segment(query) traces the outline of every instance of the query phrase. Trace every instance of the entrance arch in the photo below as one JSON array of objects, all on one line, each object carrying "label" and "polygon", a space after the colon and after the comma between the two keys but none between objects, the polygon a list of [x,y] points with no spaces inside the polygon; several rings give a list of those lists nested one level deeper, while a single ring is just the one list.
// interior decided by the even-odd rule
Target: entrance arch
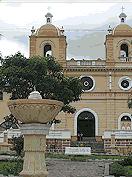
[{"label": "entrance arch", "polygon": [[98,136],[98,117],[96,113],[92,110],[88,108],[84,108],[80,110],[75,114],[74,125],[74,135],[77,136],[77,131],[81,131],[82,134],[83,132],[83,136],[87,137]]}]

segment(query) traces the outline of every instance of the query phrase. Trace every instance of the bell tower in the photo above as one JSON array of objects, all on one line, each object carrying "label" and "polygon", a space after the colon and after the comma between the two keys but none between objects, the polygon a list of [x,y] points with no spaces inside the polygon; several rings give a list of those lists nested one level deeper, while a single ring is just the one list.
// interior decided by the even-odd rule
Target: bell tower
[{"label": "bell tower", "polygon": [[52,24],[52,20],[53,16],[52,14],[48,12],[45,16],[46,20],[46,24],[40,27],[39,29],[35,30],[33,26],[31,30],[31,35],[29,36],[30,44],[30,57],[38,55],[48,57],[46,56],[51,56],[55,57],[56,61],[57,61],[63,66],[65,66],[66,62],[66,50],[67,46],[66,37],[64,34],[64,30],[63,27],[61,28],[60,29]]},{"label": "bell tower", "polygon": [[122,6],[122,11],[120,15],[119,16],[120,20],[120,24],[118,25],[114,28],[112,29],[109,25],[108,34],[109,35],[106,35],[105,47],[106,49],[106,60],[107,66],[120,66],[120,63],[122,66],[127,64],[128,62],[132,62],[132,28],[128,25],[126,23],[126,18],[127,16],[123,11],[124,8]]}]

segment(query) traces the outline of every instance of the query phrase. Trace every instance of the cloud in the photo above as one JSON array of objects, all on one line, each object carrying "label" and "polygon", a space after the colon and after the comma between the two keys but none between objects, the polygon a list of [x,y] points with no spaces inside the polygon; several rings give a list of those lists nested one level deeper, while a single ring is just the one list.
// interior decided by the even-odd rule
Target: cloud
[{"label": "cloud", "polygon": [[[14,3],[10,4],[2,3],[0,6],[0,32],[7,38],[0,41],[0,51],[5,55],[11,54],[19,51],[23,52],[27,57],[29,52],[28,47],[28,35],[30,35],[30,30],[33,25],[35,28],[39,28],[41,25],[45,24],[45,14],[48,12],[47,7],[50,6],[51,8],[50,12],[54,15],[53,20],[53,24],[59,26],[64,25],[64,29],[69,29],[64,33],[67,35],[68,47],[68,51],[67,53],[70,58],[72,56],[77,58],[84,57],[104,57],[104,51],[103,53],[104,48],[103,44],[104,40],[104,36],[97,32],[97,38],[90,34],[100,30],[107,30],[109,24],[115,23],[113,27],[120,22],[118,16],[121,11],[122,4],[125,8],[124,12],[127,14],[130,24],[132,24],[131,17],[132,19],[131,12],[131,4],[129,3],[69,3],[24,3],[16,4]],[[74,31],[67,31],[72,29]],[[89,31],[85,31],[86,28]],[[100,45],[98,44],[103,43]]]},{"label": "cloud", "polygon": [[[27,24],[34,23],[38,24],[43,23],[44,23],[45,19],[45,14],[47,13],[48,9],[47,9],[49,5],[51,8],[51,13],[53,13],[55,21],[56,20],[62,20],[67,18],[70,17],[70,18],[76,16],[84,16],[96,13],[103,13],[111,8],[115,3],[71,3],[22,3],[18,6],[10,6],[6,4],[2,3],[1,5],[0,14],[0,19],[10,24],[14,24],[20,26],[27,26]],[[89,20],[90,21],[91,21],[90,17]],[[82,9],[84,10],[79,10]]]},{"label": "cloud", "polygon": [[27,57],[28,57],[28,51],[27,47],[26,49],[24,45],[20,43],[16,43],[16,42],[5,39],[1,39],[0,42],[0,50],[3,57],[6,56],[14,54],[19,51]]}]

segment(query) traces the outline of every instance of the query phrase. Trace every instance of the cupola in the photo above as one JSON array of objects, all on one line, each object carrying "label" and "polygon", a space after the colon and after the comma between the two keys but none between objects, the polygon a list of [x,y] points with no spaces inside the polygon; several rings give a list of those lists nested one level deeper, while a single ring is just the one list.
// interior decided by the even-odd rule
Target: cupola
[{"label": "cupola", "polygon": [[49,24],[53,23],[52,22],[52,19],[53,15],[49,12],[45,15],[46,19],[46,23]]},{"label": "cupola", "polygon": [[119,16],[119,17],[121,21],[121,23],[125,23],[126,21],[126,19],[127,15],[123,12],[124,8],[122,6],[122,12]]}]

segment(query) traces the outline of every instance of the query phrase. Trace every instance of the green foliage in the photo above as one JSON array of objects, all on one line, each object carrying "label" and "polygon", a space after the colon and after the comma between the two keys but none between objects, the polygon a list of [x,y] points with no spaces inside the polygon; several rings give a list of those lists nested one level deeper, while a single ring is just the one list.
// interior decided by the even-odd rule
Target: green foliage
[{"label": "green foliage", "polygon": [[18,124],[18,120],[11,114],[9,115],[4,117],[5,121],[0,124],[0,128],[1,127],[7,130],[8,129],[13,128],[14,129],[18,129],[19,128]]},{"label": "green foliage", "polygon": [[132,108],[132,99],[129,99],[128,102],[128,107],[129,109]]},{"label": "green foliage", "polygon": [[127,156],[129,157],[123,159],[122,161],[118,162],[120,165],[125,166],[132,166],[132,154],[131,156]]},{"label": "green foliage", "polygon": [[130,157],[125,158],[122,160],[118,162],[115,162],[110,165],[110,174],[112,174],[116,176],[117,177],[121,175],[125,175],[127,177],[131,177],[132,175],[132,156],[128,156]]},{"label": "green foliage", "polygon": [[17,155],[18,156],[22,156],[23,154],[24,143],[24,139],[22,135],[18,137],[12,137],[11,141],[12,145],[12,146],[11,150],[15,150]]},{"label": "green foliage", "polygon": [[111,164],[110,167],[110,174],[114,175],[115,177],[119,177],[125,175],[125,168],[117,162],[115,162]]},{"label": "green foliage", "polygon": [[53,99],[61,101],[64,103],[63,111],[65,111],[69,113],[74,113],[76,109],[72,107],[68,104],[74,101],[78,101],[82,92],[82,85],[81,81],[77,78],[68,77],[64,76],[62,67],[57,63],[53,57],[44,57],[36,56],[29,59],[26,58],[19,52],[14,55],[6,57],[1,67],[0,72],[1,76],[0,81],[2,89],[7,92],[12,94],[10,99],[24,99],[28,97],[29,93],[30,93],[34,90],[34,86],[41,94],[43,99]]},{"label": "green foliage", "polygon": [[15,176],[19,175],[20,171],[22,171],[22,161],[19,160],[15,162],[14,160],[14,162],[10,161],[4,162],[0,162],[0,174],[3,174],[5,176],[11,175]]},{"label": "green foliage", "polygon": [[129,166],[125,167],[126,171],[126,177],[132,177],[132,166]]}]

